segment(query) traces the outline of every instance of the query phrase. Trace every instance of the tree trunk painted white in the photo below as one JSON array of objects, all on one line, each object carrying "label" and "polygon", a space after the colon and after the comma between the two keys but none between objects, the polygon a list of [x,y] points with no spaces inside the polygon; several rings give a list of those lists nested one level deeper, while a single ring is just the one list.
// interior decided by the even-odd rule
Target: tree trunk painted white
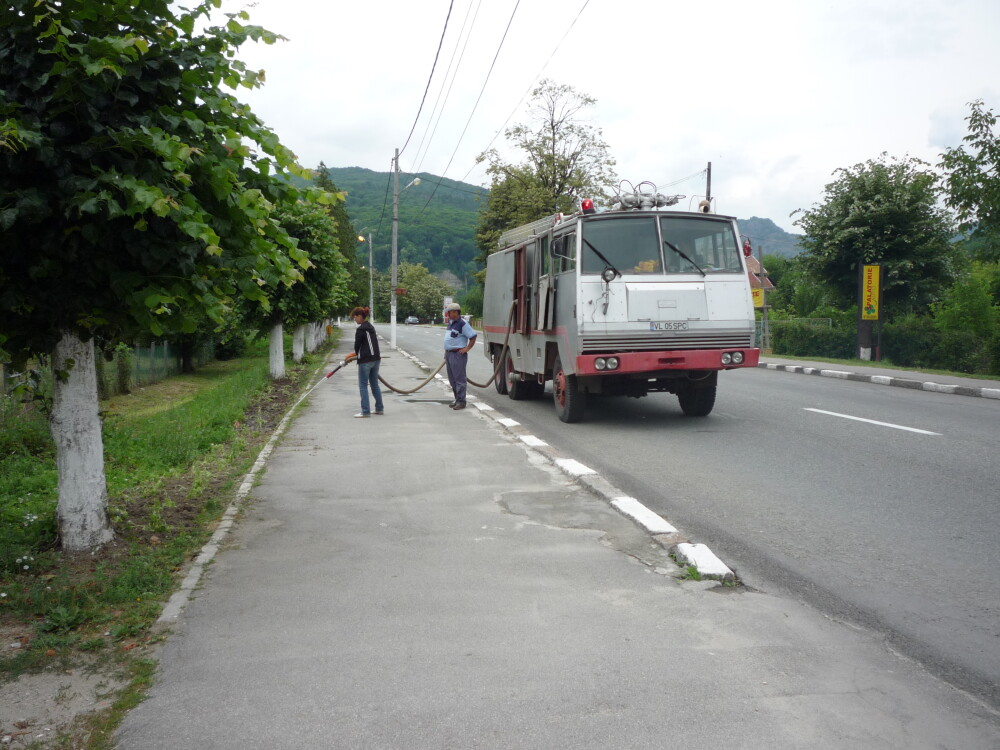
[{"label": "tree trunk painted white", "polygon": [[304,355],[306,327],[303,323],[295,327],[293,334],[293,343],[292,354],[294,362],[299,363],[303,360]]},{"label": "tree trunk painted white", "polygon": [[[57,519],[61,544],[66,551],[86,551],[98,548],[112,540],[114,536],[107,509],[108,501],[103,452],[103,442],[98,404],[95,357],[93,341],[82,342],[74,333],[64,332],[53,353],[53,404],[50,416],[50,428],[55,442],[58,479]],[[59,371],[69,371],[65,379],[59,377]]]},{"label": "tree trunk painted white", "polygon": [[315,322],[310,322],[306,327],[306,348],[308,352],[312,353],[316,348]]},{"label": "tree trunk painted white", "polygon": [[269,349],[270,377],[275,380],[284,378],[286,374],[284,358],[283,329],[282,323],[279,322],[272,327],[269,338]]}]

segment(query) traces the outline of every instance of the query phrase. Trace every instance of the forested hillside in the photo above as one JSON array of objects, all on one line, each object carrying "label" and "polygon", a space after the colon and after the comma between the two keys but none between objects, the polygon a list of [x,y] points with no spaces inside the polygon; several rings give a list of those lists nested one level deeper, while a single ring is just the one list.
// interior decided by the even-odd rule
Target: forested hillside
[{"label": "forested hillside", "polygon": [[[400,176],[399,262],[422,264],[436,275],[454,275],[460,282],[470,278],[472,273],[480,269],[473,259],[477,253],[474,238],[478,211],[487,192],[484,188],[424,173]],[[388,270],[391,260],[392,218],[392,174],[357,167],[335,168],[330,166],[327,171],[337,188],[348,193],[346,209],[358,232],[367,238],[370,231],[374,244],[374,264],[377,269]],[[739,220],[740,231],[751,238],[755,247],[763,246],[765,253],[790,257],[800,253],[799,236],[782,230],[771,219],[752,217]],[[368,265],[368,249],[365,243],[359,243],[357,249],[359,262]],[[421,184],[403,189],[416,175],[421,178]]]},{"label": "forested hillside", "polygon": [[801,253],[801,247],[798,243],[802,236],[789,233],[777,226],[771,219],[752,217],[748,219],[739,219],[738,222],[741,233],[751,238],[755,254],[758,252],[758,248],[762,247],[764,253],[786,257],[792,257]]},{"label": "forested hillside", "polygon": [[[460,280],[479,269],[473,260],[477,252],[474,239],[479,200],[487,191],[483,188],[425,173],[414,175],[400,175],[399,227],[398,249],[400,262],[422,264],[435,274],[440,275],[449,272]],[[373,240],[375,268],[386,270],[390,267],[392,234],[392,174],[357,167],[331,168],[327,171],[337,188],[348,193],[346,209],[358,232],[367,238],[370,231]],[[364,243],[359,243],[358,256],[362,263],[367,264],[368,250]],[[421,184],[403,189],[415,176],[421,178]]]}]

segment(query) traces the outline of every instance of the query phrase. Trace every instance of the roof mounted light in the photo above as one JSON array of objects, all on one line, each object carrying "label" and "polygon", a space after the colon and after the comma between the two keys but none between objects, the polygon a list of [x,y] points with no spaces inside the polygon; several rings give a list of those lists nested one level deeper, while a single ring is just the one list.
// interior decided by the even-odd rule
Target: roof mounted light
[{"label": "roof mounted light", "polygon": [[583,214],[592,214],[596,212],[593,200],[588,198],[582,200],[581,205],[581,210]]},{"label": "roof mounted light", "polygon": [[607,283],[609,283],[615,279],[618,275],[616,271],[612,268],[606,267],[603,271],[601,275],[602,279]]}]

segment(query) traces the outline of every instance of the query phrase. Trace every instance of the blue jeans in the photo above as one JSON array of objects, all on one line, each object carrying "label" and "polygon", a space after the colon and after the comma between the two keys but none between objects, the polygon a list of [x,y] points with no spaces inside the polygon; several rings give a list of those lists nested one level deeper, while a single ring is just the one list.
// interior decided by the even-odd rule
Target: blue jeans
[{"label": "blue jeans", "polygon": [[361,411],[365,414],[370,414],[370,405],[368,391],[369,385],[375,400],[375,410],[379,412],[383,411],[383,401],[378,379],[380,360],[375,360],[371,362],[358,364],[358,378],[361,401]]}]

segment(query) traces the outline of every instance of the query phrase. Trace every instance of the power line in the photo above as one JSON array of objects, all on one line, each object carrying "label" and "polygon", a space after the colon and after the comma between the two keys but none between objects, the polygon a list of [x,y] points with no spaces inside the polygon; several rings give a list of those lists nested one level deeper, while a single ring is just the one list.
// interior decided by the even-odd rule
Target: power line
[{"label": "power line", "polygon": [[445,22],[441,37],[432,68],[418,112],[410,132],[403,146],[399,151],[397,155],[402,153],[408,144],[416,127],[418,121],[429,90],[438,59],[444,40],[454,2],[454,0],[451,0]]},{"label": "power line", "polygon": [[[505,41],[516,13],[520,4],[520,0],[518,0],[512,12],[506,28],[483,84],[480,92],[454,150],[444,171],[441,176],[443,177],[447,172],[467,131],[472,119],[485,91],[487,85]],[[437,185],[435,189],[428,198],[424,206],[425,209],[436,192]]]},{"label": "power line", "polygon": [[[443,82],[423,136],[417,150],[418,160],[414,171],[419,172],[426,157],[432,141],[442,117],[448,100],[471,37],[482,0],[478,0],[469,30],[466,35],[466,27],[469,23],[469,15],[472,10],[471,3],[468,9],[457,39]],[[455,56],[464,36],[464,41],[456,64]],[[438,111],[439,102],[442,108]],[[444,93],[444,101],[440,100]],[[427,144],[426,150],[424,146],[425,140]],[[437,118],[433,117],[437,112]]]},{"label": "power line", "polygon": [[[486,151],[495,141],[504,130],[511,119],[518,110],[538,80],[561,46],[588,5],[590,0],[586,0],[578,12],[548,58],[539,70],[517,104],[512,110],[501,127],[496,132],[490,141],[482,151]],[[463,183],[474,168],[477,164],[473,164],[462,178]]]}]

